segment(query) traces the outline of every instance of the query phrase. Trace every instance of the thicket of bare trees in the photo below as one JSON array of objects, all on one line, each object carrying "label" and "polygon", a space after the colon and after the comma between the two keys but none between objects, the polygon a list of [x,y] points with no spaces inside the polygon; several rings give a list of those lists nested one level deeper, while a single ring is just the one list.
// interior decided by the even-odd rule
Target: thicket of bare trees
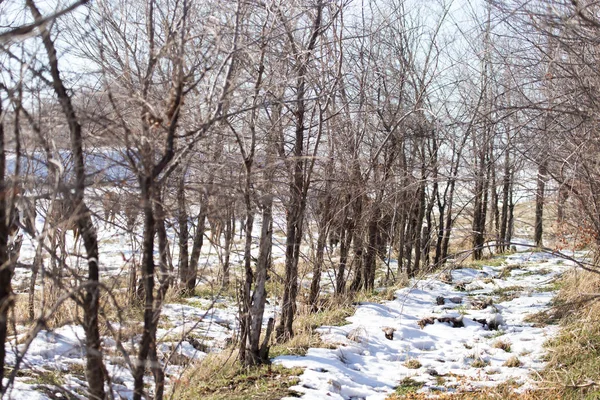
[{"label": "thicket of bare trees", "polygon": [[[0,343],[5,343],[29,322],[26,345],[7,374],[5,346],[0,351],[3,395],[11,388],[29,343],[42,330],[51,328],[61,307],[71,303],[85,332],[87,396],[98,399],[114,397],[101,337],[111,337],[133,376],[133,398],[164,398],[166,361],[158,353],[157,331],[168,296],[193,296],[198,285],[210,282],[235,296],[239,309],[236,345],[244,365],[268,363],[271,342],[291,339],[299,301],[317,313],[324,298],[366,291],[457,262],[471,254],[474,259],[509,250],[515,236],[532,239],[537,246],[557,245],[547,233],[577,236],[586,245],[600,242],[600,183],[598,126],[598,5],[579,1],[491,2],[458,10],[442,2],[426,8],[413,1],[243,1],[193,2],[188,0],[104,1],[43,5],[28,1],[1,3],[0,70]],[[99,246],[105,230],[113,230],[128,243],[121,253],[125,274],[116,278]],[[136,342],[128,348],[121,329],[128,309],[141,310]],[[26,270],[27,316],[16,312],[20,299],[14,292],[15,268]],[[534,203],[530,226],[517,231],[516,205]],[[19,251],[25,238],[31,245],[33,257],[20,259]],[[277,303],[276,319],[265,319],[266,302]],[[202,265],[211,249],[219,255],[216,265]],[[281,287],[280,299],[268,291],[274,282]],[[152,389],[143,383],[147,372],[154,376]],[[273,248],[282,248],[283,257],[274,261]],[[554,225],[548,223],[549,210],[556,209]],[[456,15],[470,19],[466,27]]]}]

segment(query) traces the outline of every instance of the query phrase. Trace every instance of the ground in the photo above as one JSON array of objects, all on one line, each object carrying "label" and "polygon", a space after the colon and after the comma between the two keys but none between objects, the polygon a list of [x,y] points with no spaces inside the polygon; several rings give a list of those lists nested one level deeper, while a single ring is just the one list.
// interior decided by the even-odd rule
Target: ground
[{"label": "ground", "polygon": [[[557,289],[555,281],[574,264],[549,255],[527,251],[523,248],[521,252],[411,280],[408,287],[395,291],[389,298],[389,289],[382,289],[381,296],[370,296],[374,300],[361,302],[343,326],[322,326],[316,330],[321,337],[314,349],[312,338],[301,343],[299,351],[273,352],[286,355],[273,359],[274,365],[295,368],[276,393],[287,393],[287,385],[307,399],[384,399],[389,397],[466,392],[479,388],[502,384],[520,393],[535,386],[535,372],[544,368],[544,342],[558,334],[558,327],[548,323],[540,312],[548,309]],[[219,293],[218,286],[209,281],[200,286],[196,296],[169,299],[163,308],[159,332],[159,357],[170,362],[166,370],[169,391],[189,372],[188,363],[203,360],[207,353],[219,352],[227,346],[237,327],[237,305],[231,293]],[[42,329],[28,342],[31,325],[17,325],[15,334],[7,345],[7,363],[10,369],[27,349],[9,398],[33,400],[59,397],[78,398],[85,394],[83,331],[79,325],[67,322],[50,329]],[[140,316],[128,317],[127,312],[135,313],[122,304],[125,319],[102,331],[106,362],[116,397],[131,398],[133,383],[128,363],[115,339],[120,338],[124,350],[133,355],[141,333]],[[121,283],[134,254],[129,240],[116,230],[104,229],[100,237],[103,273],[107,284]],[[203,249],[201,263],[206,269],[218,267],[218,255],[208,243]],[[274,262],[279,263],[284,255],[283,238],[275,236]],[[22,255],[23,262],[32,262],[34,243],[25,243]],[[17,271],[16,286],[26,288],[28,279],[27,271]],[[330,320],[340,323],[352,308],[338,306],[340,313]],[[277,315],[277,298],[272,298],[265,317]],[[239,268],[240,251],[235,251],[232,274]],[[316,314],[314,319],[318,325],[334,323]],[[324,292],[332,289],[325,279]],[[209,384],[202,396],[213,390]],[[298,380],[291,376],[303,371]],[[73,320],[66,314],[64,321]],[[116,292],[124,288],[115,285]]]},{"label": "ground", "polygon": [[[427,394],[459,393],[507,383],[519,393],[536,387],[535,373],[544,367],[546,350],[543,343],[558,334],[558,326],[530,320],[549,308],[556,293],[556,280],[574,264],[548,254],[528,252],[521,252],[481,263],[475,268],[462,268],[412,281],[410,287],[396,291],[396,300],[383,303],[362,303],[348,320],[349,324],[339,327],[323,327],[319,330],[325,343],[337,345],[333,349],[321,348],[309,349],[306,356],[284,356],[276,358],[273,362],[288,367],[301,367],[305,369],[298,384],[290,388],[303,394],[303,399],[385,399],[392,395],[400,396],[413,392]],[[423,321],[429,317],[446,318],[450,322]],[[460,321],[465,326],[453,327],[452,321]],[[393,339],[388,337],[393,330]]]}]

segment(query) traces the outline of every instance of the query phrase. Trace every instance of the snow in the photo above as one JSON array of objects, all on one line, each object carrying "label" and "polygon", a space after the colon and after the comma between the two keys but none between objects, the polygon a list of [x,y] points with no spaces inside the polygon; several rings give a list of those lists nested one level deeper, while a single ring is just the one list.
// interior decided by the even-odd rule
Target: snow
[{"label": "snow", "polygon": [[[526,316],[546,309],[556,293],[548,290],[548,285],[574,264],[547,254],[530,252],[528,246],[518,246],[521,252],[506,257],[504,266],[484,266],[480,269],[466,268],[452,270],[452,283],[444,282],[442,273],[411,282],[411,286],[397,291],[395,300],[383,304],[362,303],[344,327],[319,327],[323,341],[336,349],[310,348],[305,356],[282,356],[273,361],[288,367],[302,366],[305,372],[293,390],[303,393],[305,399],[385,399],[406,376],[424,383],[423,393],[438,389],[451,392],[498,384],[512,378],[527,388],[534,384],[531,373],[543,367],[543,343],[558,331],[556,326],[536,327],[523,321]],[[157,333],[159,356],[162,362],[170,361],[165,369],[167,382],[179,378],[187,362],[204,358],[208,352],[220,351],[234,335],[238,325],[237,304],[216,294],[213,299],[192,297],[181,303],[165,304],[162,310],[161,323]],[[7,365],[14,365],[17,355],[26,351],[21,369],[25,374],[17,377],[7,398],[32,400],[50,398],[48,391],[54,396],[64,396],[47,385],[41,385],[36,377],[47,374],[58,374],[63,388],[75,396],[84,398],[86,386],[84,375],[85,353],[83,328],[76,324],[39,332],[26,350],[26,327],[16,329],[19,334],[7,345]],[[99,231],[102,275],[109,286],[111,277],[127,274],[133,256],[139,258],[139,252],[134,252],[129,238],[117,229],[107,228]],[[129,365],[119,348],[114,336],[108,334],[102,338],[106,367],[112,379],[112,388],[116,398],[132,399],[133,380]],[[199,265],[212,271],[199,276],[216,276],[220,258],[213,246],[205,245]],[[457,329],[438,321],[421,329],[417,323],[424,317],[461,317],[465,326]],[[142,329],[140,325],[135,334],[121,345],[134,358]],[[231,260],[233,275],[242,276],[242,251],[234,247]],[[34,256],[35,243],[26,239],[21,252],[21,261],[30,264]],[[30,270],[18,269],[14,285],[26,291]],[[283,238],[277,236],[273,254],[274,260],[284,260]],[[264,324],[277,313],[275,298],[265,310]],[[501,324],[501,331],[490,331],[475,319]],[[504,362],[516,355],[523,364],[517,368],[504,367]],[[511,353],[492,346],[498,340],[511,342]],[[69,255],[67,263],[75,268],[82,260]],[[405,365],[408,360],[416,360],[422,365],[414,370]],[[393,340],[385,339],[385,328],[394,330]],[[471,365],[477,359],[488,365],[476,369]],[[517,267],[501,277],[505,266]],[[173,260],[178,259],[177,246],[173,246]],[[439,296],[445,298],[445,305],[436,304]],[[483,308],[490,297],[494,303]],[[119,325],[113,322],[112,327],[118,331]],[[43,219],[38,218],[37,225],[43,224]],[[258,248],[254,245],[252,251],[256,255]]]},{"label": "snow", "polygon": [[[31,327],[17,326],[17,333],[6,346],[7,356],[7,366],[14,366],[18,356],[23,356],[19,374],[15,379],[8,398],[13,399],[47,399],[55,397],[65,397],[63,390],[76,397],[86,398],[85,365],[85,335],[81,326],[74,322],[52,330],[40,330],[28,347],[24,347]],[[179,378],[190,362],[202,360],[210,352],[220,351],[227,346],[239,327],[238,320],[238,307],[236,301],[220,295],[216,285],[212,298],[190,297],[179,303],[163,304],[157,333],[158,355],[165,368],[166,384]],[[127,321],[127,328],[113,321],[108,333],[105,326],[100,327],[104,333],[102,339],[105,365],[110,377],[115,398],[132,399],[134,384],[129,362],[135,362],[137,354],[136,348],[141,341],[142,321]],[[97,221],[100,227],[98,231],[101,277],[109,289],[128,273],[132,262],[140,260],[141,255],[132,236],[124,233],[120,227]],[[214,284],[220,267],[220,250],[211,243],[204,244],[199,262],[199,284]],[[231,275],[238,278],[243,272],[243,250],[240,245],[244,239],[235,238],[230,260]],[[31,268],[17,268],[13,281],[16,293],[28,293]],[[34,261],[36,241],[25,235],[19,261],[26,265]],[[83,259],[77,256],[78,251],[66,255],[66,264],[71,272],[86,277]],[[273,258],[281,258],[285,253],[285,240],[277,235],[274,239]],[[266,327],[269,318],[275,316],[277,300],[271,299],[273,305],[267,304],[263,322]],[[118,331],[125,328],[120,334],[134,333],[133,337],[127,337],[117,346]],[[44,221],[43,215],[38,215],[35,226],[39,232],[43,229]],[[67,232],[67,249],[72,249],[74,245],[72,232]],[[80,282],[76,280],[64,280],[67,289],[76,287]],[[179,246],[172,246],[173,264],[177,264]],[[55,385],[42,383],[53,375],[62,388]],[[176,243],[175,231],[169,228],[168,233],[171,243]],[[260,235],[260,222],[254,225],[255,235]],[[252,246],[253,255],[258,255],[258,242]],[[152,377],[146,375],[145,379],[151,386]],[[141,225],[134,234],[141,236]],[[129,361],[125,357],[121,349],[128,353]],[[42,208],[48,205],[40,201]]]},{"label": "snow", "polygon": [[[507,256],[502,266],[484,266],[480,269],[466,268],[452,270],[452,283],[441,281],[441,273],[424,279],[411,281],[411,286],[397,291],[394,300],[383,304],[361,303],[345,327],[319,327],[323,342],[336,348],[310,348],[305,356],[279,356],[273,361],[287,367],[304,367],[299,384],[290,389],[303,394],[302,399],[386,399],[406,376],[423,383],[420,392],[430,393],[470,391],[476,388],[496,385],[511,379],[520,384],[519,391],[529,388],[536,384],[530,374],[543,368],[544,342],[557,333],[558,327],[553,325],[538,327],[524,321],[526,316],[548,309],[555,293],[547,286],[574,264],[547,254],[523,252]],[[465,327],[452,327],[450,323],[436,322],[419,328],[418,321],[426,317],[461,317]],[[475,319],[500,324],[500,330],[490,330]],[[520,367],[503,366],[507,360],[516,356],[521,363]],[[510,352],[493,346],[498,341],[510,343]],[[393,328],[394,332],[393,340],[386,339],[384,328]],[[436,303],[440,296],[445,300],[443,306]],[[507,265],[513,268],[502,273]],[[418,360],[413,364],[406,364],[410,360]]]}]

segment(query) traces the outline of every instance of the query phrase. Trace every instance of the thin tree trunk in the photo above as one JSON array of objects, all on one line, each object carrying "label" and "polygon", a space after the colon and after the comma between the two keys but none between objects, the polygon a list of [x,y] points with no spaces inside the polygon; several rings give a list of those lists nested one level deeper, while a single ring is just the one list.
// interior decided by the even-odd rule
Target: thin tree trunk
[{"label": "thin tree trunk", "polygon": [[36,250],[32,266],[32,272],[28,296],[28,316],[30,321],[33,321],[35,318],[35,285],[39,271],[43,268],[43,261],[42,256],[43,246],[43,242],[39,241],[36,246]]},{"label": "thin tree trunk", "polygon": [[[75,191],[73,204],[76,211],[77,225],[83,239],[87,255],[88,269],[88,277],[87,286],[83,298],[84,320],[84,328],[86,335],[86,376],[89,387],[89,397],[95,399],[105,399],[104,383],[105,379],[98,322],[99,296],[99,273],[98,262],[99,256],[96,232],[91,218],[91,214],[84,202],[85,180],[85,171],[83,155],[83,145],[81,128],[69,95],[60,75],[56,50],[48,28],[44,27],[41,31],[42,39],[48,58],[54,91],[58,98],[69,127],[71,150],[73,155],[75,174]],[[42,20],[43,18],[33,0],[26,0],[27,5],[36,21]],[[0,323],[0,344],[4,343],[2,336],[2,327]],[[3,269],[1,274],[10,274],[7,269]],[[0,247],[3,242],[0,236]],[[0,291],[0,302],[3,298]],[[4,279],[0,278],[0,282]]]},{"label": "thin tree trunk", "polygon": [[349,251],[351,245],[353,226],[353,222],[347,217],[348,207],[350,203],[350,196],[348,195],[343,206],[342,219],[342,223],[340,229],[340,257],[336,277],[336,284],[335,291],[336,295],[340,295],[344,293],[346,288],[346,277],[345,277]]},{"label": "thin tree trunk", "polygon": [[510,154],[508,148],[505,152],[503,185],[502,194],[502,206],[500,228],[500,251],[504,252],[508,250],[507,243],[508,217],[509,202],[510,180]]},{"label": "thin tree trunk", "polygon": [[[0,388],[4,394],[6,388],[3,385],[6,350],[5,351],[7,335],[9,310],[13,305],[12,279],[13,273],[12,267],[9,264],[8,244],[9,228],[6,223],[8,211],[6,197],[4,195],[0,202],[0,379]],[[8,188],[6,183],[5,174],[6,157],[5,148],[5,138],[3,120],[0,120],[0,193],[6,193]],[[2,103],[0,100],[0,116],[3,112],[2,107]]]},{"label": "thin tree trunk", "polygon": [[416,223],[414,231],[415,237],[415,260],[413,272],[413,277],[416,271],[420,271],[421,265],[421,258],[422,256],[424,243],[422,241],[422,227],[426,209],[426,178],[427,180],[425,161],[424,162],[425,155],[425,151],[423,148],[423,161],[421,167],[421,180],[419,192],[418,211]]},{"label": "thin tree trunk", "polygon": [[352,233],[353,238],[352,238],[354,254],[353,264],[355,264],[354,269],[354,277],[349,288],[350,292],[356,292],[362,288],[364,279],[363,262],[364,240],[362,227],[364,226],[363,205],[363,195],[358,195],[354,203],[353,212],[354,212],[353,219],[355,221],[354,229]]},{"label": "thin tree trunk", "polygon": [[[292,166],[292,176],[290,182],[290,195],[289,206],[287,210],[287,226],[284,291],[281,310],[280,322],[276,330],[276,335],[279,340],[287,339],[293,336],[293,321],[296,310],[296,301],[298,290],[298,265],[300,254],[300,247],[302,238],[305,206],[309,177],[305,175],[304,144],[305,137],[306,99],[306,82],[309,60],[319,37],[323,33],[322,22],[324,3],[318,3],[316,7],[316,15],[314,19],[309,42],[304,51],[295,55],[298,64],[295,76],[296,80],[296,107],[294,111],[295,121],[295,135]],[[296,47],[296,43],[291,32],[289,32],[290,44]]]},{"label": "thin tree trunk", "polygon": [[487,222],[487,218],[489,202],[490,182],[490,176],[491,164],[490,160],[487,160],[486,176],[485,177],[483,189],[483,197],[481,205],[481,217],[480,221],[481,225],[479,231],[481,234],[481,242],[480,244],[481,254],[480,258],[483,257],[483,248],[485,245],[485,240],[487,229],[486,230]]},{"label": "thin tree trunk", "polygon": [[569,190],[567,186],[561,184],[558,190],[557,209],[557,220],[558,228],[561,229],[564,222],[565,216],[565,205],[567,200],[569,196]]},{"label": "thin tree trunk", "polygon": [[404,236],[405,240],[404,249],[404,255],[406,262],[406,272],[409,277],[413,277],[414,275],[413,267],[412,252],[414,244],[414,230],[416,222],[415,223],[416,218],[414,215],[414,204],[411,204],[407,218]]},{"label": "thin tree trunk", "polygon": [[142,189],[142,206],[144,213],[144,226],[142,256],[142,265],[144,292],[145,297],[144,302],[144,326],[138,355],[137,366],[133,372],[134,384],[134,400],[141,400],[144,395],[144,384],[143,380],[148,358],[150,354],[151,348],[156,346],[156,333],[154,321],[154,292],[155,278],[154,280],[155,266],[153,257],[155,230],[155,219],[152,204],[153,192],[152,181],[150,177],[145,177],[141,183]]},{"label": "thin tree trunk", "polygon": [[254,292],[252,296],[252,304],[250,308],[251,319],[249,343],[252,363],[264,363],[268,362],[268,342],[272,328],[273,322],[269,320],[270,330],[268,328],[266,334],[263,344],[259,347],[263,318],[267,295],[266,288],[267,275],[271,262],[272,234],[272,196],[268,195],[264,199],[262,217],[262,223],[259,253],[256,268],[256,279]]},{"label": "thin tree trunk", "polygon": [[419,192],[420,192],[419,197],[418,212],[413,231],[414,235],[415,243],[414,247],[415,251],[415,258],[413,268],[411,272],[411,277],[415,276],[417,272],[419,272],[421,267],[422,245],[421,239],[422,235],[422,223],[424,218],[425,206],[425,189],[424,183]]},{"label": "thin tree trunk", "polygon": [[[251,253],[252,243],[252,232],[254,220],[254,210],[252,209],[251,194],[251,175],[252,159],[245,160],[246,172],[244,199],[246,214],[245,234],[244,257],[245,280],[242,289],[242,294],[240,324],[240,355],[242,363],[246,365],[253,364],[256,360],[252,351],[248,355],[248,342],[254,338],[251,331],[252,327],[252,317],[251,312],[252,302],[251,293],[254,280],[254,274],[252,268],[252,257]],[[254,342],[250,342],[251,350]]]},{"label": "thin tree trunk", "polygon": [[178,209],[177,214],[179,229],[179,233],[178,237],[179,241],[179,263],[178,267],[179,279],[179,284],[183,289],[184,294],[187,290],[187,284],[190,274],[190,263],[188,247],[189,236],[188,221],[188,216],[186,207],[185,184],[185,170],[182,170],[179,179],[177,190],[177,201]]},{"label": "thin tree trunk", "polygon": [[324,205],[321,211],[321,219],[319,225],[315,259],[313,267],[313,276],[312,276],[308,303],[311,307],[313,311],[315,311],[320,290],[320,282],[324,258],[324,251],[329,231],[329,227],[331,223],[331,204],[332,200],[330,194],[331,188],[329,183],[325,188],[326,196],[324,201]]},{"label": "thin tree trunk", "polygon": [[227,287],[229,286],[230,276],[230,257],[232,241],[234,236],[235,218],[233,210],[234,204],[227,204],[227,210],[225,220],[224,235],[225,241],[223,269],[222,286]]},{"label": "thin tree trunk", "polygon": [[202,202],[200,206],[201,208],[196,218],[196,230],[195,230],[190,258],[188,274],[185,279],[185,287],[188,294],[193,293],[196,284],[198,265],[204,238],[206,219],[206,202]]},{"label": "thin tree trunk", "polygon": [[515,205],[513,201],[514,174],[514,171],[511,171],[510,178],[509,202],[509,211],[507,231],[506,240],[507,244],[511,242],[513,234],[514,224],[514,209]]},{"label": "thin tree trunk", "polygon": [[363,288],[366,290],[373,290],[375,283],[375,275],[376,269],[377,253],[379,246],[379,227],[380,211],[378,206],[374,205],[375,209],[372,211],[372,215],[369,222],[367,231],[368,233],[367,247],[364,255],[364,259],[363,263],[364,267]]},{"label": "thin tree trunk", "polygon": [[[159,281],[161,284],[161,290],[166,291],[165,285],[168,289],[173,273],[173,266],[170,259],[169,244],[165,224],[165,213],[162,194],[160,189],[156,188],[155,190],[154,209],[156,234],[158,239],[159,257],[160,262],[159,266],[160,274]],[[161,296],[165,296],[163,292]]]},{"label": "thin tree trunk", "polygon": [[537,176],[536,202],[535,211],[534,236],[534,242],[536,246],[541,247],[543,246],[543,215],[545,191],[545,186],[547,179],[547,160],[544,160],[539,164]]},{"label": "thin tree trunk", "polygon": [[498,249],[501,243],[500,234],[500,223],[499,198],[496,188],[496,166],[493,161],[493,148],[494,147],[490,146],[490,177],[491,207],[492,219],[495,237],[496,237],[496,249]]},{"label": "thin tree trunk", "polygon": [[405,238],[406,224],[407,218],[405,210],[405,204],[403,203],[402,209],[400,214],[400,218],[395,229],[399,230],[398,231],[398,238],[397,242],[398,243],[398,265],[397,276],[400,276],[403,271],[405,264]]},{"label": "thin tree trunk", "polygon": [[448,200],[446,217],[444,234],[442,243],[441,262],[446,262],[448,256],[449,248],[449,244],[453,223],[453,205],[455,186],[455,179],[452,179],[450,183],[450,187]]},{"label": "thin tree trunk", "polygon": [[484,211],[485,207],[486,187],[485,181],[486,169],[486,155],[485,151],[481,150],[479,160],[478,158],[477,173],[475,191],[475,196],[473,220],[472,224],[473,236],[473,258],[477,260],[481,259],[483,255],[483,246],[485,242],[485,216]]}]

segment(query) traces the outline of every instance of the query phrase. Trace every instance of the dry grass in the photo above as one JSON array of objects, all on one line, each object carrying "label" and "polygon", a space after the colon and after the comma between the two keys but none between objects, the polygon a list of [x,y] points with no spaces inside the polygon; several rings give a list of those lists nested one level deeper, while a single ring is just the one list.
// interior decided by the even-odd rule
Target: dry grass
[{"label": "dry grass", "polygon": [[322,302],[319,312],[311,312],[310,307],[299,307],[298,313],[294,321],[294,337],[283,343],[276,343],[271,347],[270,356],[275,357],[279,355],[305,355],[307,350],[312,347],[323,347],[332,348],[332,346],[322,342],[319,335],[315,330],[320,327],[325,326],[338,326],[346,324],[346,318],[353,315],[355,308],[348,297],[329,297]]},{"label": "dry grass", "polygon": [[[397,291],[408,286],[409,282],[408,276],[404,273],[398,276],[393,284],[370,291],[363,291],[356,293],[354,301],[357,303],[366,302],[373,302],[382,303],[382,302],[395,300]],[[428,273],[422,272],[423,276],[424,276]]]},{"label": "dry grass", "polygon": [[514,393],[514,387],[508,385],[500,385],[495,388],[484,389],[467,393],[454,393],[450,394],[437,392],[433,393],[421,393],[394,394],[386,399],[391,400],[409,399],[418,400],[423,400],[432,398],[432,394],[435,394],[435,399],[450,400],[488,400],[492,399],[507,400],[548,400],[561,399],[560,392],[553,390],[545,390],[527,391],[520,393]]},{"label": "dry grass", "polygon": [[551,324],[555,324],[558,320],[555,314],[555,309],[550,309],[552,310],[547,310],[527,315],[523,319],[524,322],[533,324],[534,327],[543,327]]},{"label": "dry grass", "polygon": [[415,393],[423,385],[410,379],[405,384],[403,380],[395,392],[386,399],[393,400],[408,399],[421,400],[433,398],[447,400],[487,400],[491,399],[514,400],[539,400],[560,399],[561,392],[554,389],[544,389],[530,390],[518,393],[515,393],[515,389],[519,387],[518,383],[511,379],[495,387],[477,389],[472,391],[455,393],[445,393],[441,391],[435,391],[423,393]]},{"label": "dry grass", "polygon": [[508,265],[503,268],[502,268],[501,272],[499,276],[499,279],[504,279],[508,278],[513,270],[523,269],[524,267],[520,265]]},{"label": "dry grass", "polygon": [[558,296],[556,308],[560,309],[561,323],[561,331],[559,335],[548,342],[548,365],[541,375],[544,385],[558,388],[563,399],[595,399],[600,398],[600,322],[598,318],[600,311],[600,304],[595,297],[589,296],[590,293],[598,293],[600,289],[600,275],[588,272],[574,271],[563,278],[562,288]]},{"label": "dry grass", "polygon": [[408,359],[404,364],[404,366],[410,369],[417,369],[421,368],[422,364],[416,359]]},{"label": "dry grass", "polygon": [[514,356],[512,357],[510,357],[504,364],[503,362],[503,366],[511,368],[517,368],[521,366],[522,364],[518,357]]},{"label": "dry grass", "polygon": [[172,389],[171,398],[186,400],[198,399],[209,400],[274,400],[295,394],[289,391],[289,387],[298,383],[298,377],[302,372],[301,368],[289,369],[276,365],[268,365],[253,367],[243,367],[237,360],[237,352],[228,350],[216,354],[210,354],[201,362],[190,367],[183,377],[175,382]]},{"label": "dry grass", "polygon": [[[80,321],[82,317],[82,312],[72,299],[66,299],[62,303],[55,311],[50,314],[49,313],[53,308],[59,297],[54,290],[51,290],[51,286],[47,285],[44,290],[37,290],[34,297],[35,318],[40,318],[40,310],[45,310],[43,315],[46,320],[46,325],[48,329],[53,329],[74,322]],[[33,325],[33,321],[29,321],[29,312],[28,310],[29,294],[16,294],[13,310],[16,324],[28,327]]]},{"label": "dry grass", "polygon": [[[118,287],[111,291],[101,290],[100,301],[100,333],[104,336],[113,336],[109,330],[107,322],[118,323],[119,329],[116,336],[123,342],[142,332],[139,326],[143,318],[143,309],[141,305],[130,304],[126,291]],[[64,299],[60,306],[53,310],[58,298],[50,289],[52,285],[47,285],[43,290],[36,290],[34,302],[35,318],[43,317],[45,321],[45,329],[52,330],[68,324],[81,324],[83,319],[83,311],[71,298]],[[33,321],[29,321],[28,300],[28,294],[17,294],[15,298],[15,302],[13,310],[15,323],[28,329],[33,326]]]},{"label": "dry grass", "polygon": [[401,398],[397,396],[402,396],[402,398],[412,398],[416,391],[420,389],[423,385],[423,383],[414,380],[406,376],[400,383],[400,384],[396,389],[395,393],[389,398]]},{"label": "dry grass", "polygon": [[506,352],[511,352],[511,342],[510,342],[506,340],[498,340],[492,344],[492,347],[495,348],[501,349]]},{"label": "dry grass", "polygon": [[475,368],[483,368],[491,364],[490,363],[490,362],[481,358],[476,358],[471,364],[472,367]]}]

